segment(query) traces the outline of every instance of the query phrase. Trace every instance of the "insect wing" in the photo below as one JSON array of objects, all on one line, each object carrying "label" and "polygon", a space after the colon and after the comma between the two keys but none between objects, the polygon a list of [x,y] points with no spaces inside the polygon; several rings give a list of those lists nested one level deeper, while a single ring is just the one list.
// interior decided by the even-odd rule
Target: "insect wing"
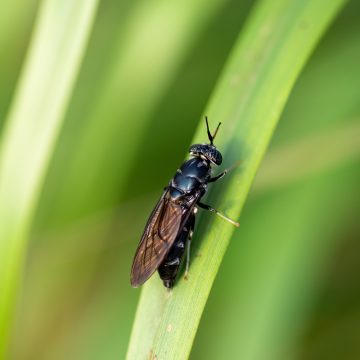
[{"label": "insect wing", "polygon": [[131,285],[135,288],[147,281],[160,265],[166,256],[181,229],[183,217],[187,210],[182,208],[180,205],[171,201],[166,197],[167,189],[153,211],[148,221],[135,255],[131,272]]}]

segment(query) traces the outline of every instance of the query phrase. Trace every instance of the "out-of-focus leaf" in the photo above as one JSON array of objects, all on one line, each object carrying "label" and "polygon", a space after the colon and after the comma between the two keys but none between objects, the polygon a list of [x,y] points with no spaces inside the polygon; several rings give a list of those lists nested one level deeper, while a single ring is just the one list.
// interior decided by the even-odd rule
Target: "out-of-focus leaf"
[{"label": "out-of-focus leaf", "polygon": [[[48,181],[39,215],[37,221],[58,226],[100,210],[115,206],[119,199],[124,199],[129,195],[126,185],[131,182],[131,169],[139,164],[133,162],[139,153],[143,141],[152,146],[152,139],[145,136],[150,125],[151,115],[156,111],[187,55],[210,22],[227,2],[217,0],[205,1],[195,1],[139,0],[127,10],[127,15],[119,24],[118,37],[114,42],[111,60],[97,66],[106,66],[105,71],[102,67],[103,78],[98,84],[98,92],[93,100],[81,114],[70,112],[69,117],[70,128],[65,127],[57,154],[60,166],[50,175],[55,178],[60,170],[62,174],[62,183]],[[96,191],[100,185],[102,191]],[[71,202],[71,207],[66,206]]]},{"label": "out-of-focus leaf", "polygon": [[240,231],[235,232],[214,285],[200,325],[195,344],[190,358],[195,359],[201,357],[211,360],[221,357],[231,360],[240,359],[255,360],[296,359],[296,350],[318,296],[321,291],[326,268],[339,244],[348,225],[356,219],[355,210],[360,199],[357,189],[360,180],[359,161],[349,163],[319,174],[314,173],[310,176],[271,191],[263,192],[261,196],[251,197],[251,201],[245,207]]},{"label": "out-of-focus leaf", "polygon": [[6,114],[8,110],[16,83],[26,51],[26,44],[28,43],[30,34],[39,0],[15,0],[11,2],[4,1],[0,2],[0,92],[0,132],[4,123]]},{"label": "out-of-focus leaf", "polygon": [[70,1],[44,0],[40,8],[36,26],[27,58],[14,100],[10,110],[0,142],[0,217],[1,221],[0,232],[0,357],[5,354],[18,284],[20,275],[22,271],[27,239],[42,183],[75,80],[90,31],[97,4],[96,0],[75,2]]}]

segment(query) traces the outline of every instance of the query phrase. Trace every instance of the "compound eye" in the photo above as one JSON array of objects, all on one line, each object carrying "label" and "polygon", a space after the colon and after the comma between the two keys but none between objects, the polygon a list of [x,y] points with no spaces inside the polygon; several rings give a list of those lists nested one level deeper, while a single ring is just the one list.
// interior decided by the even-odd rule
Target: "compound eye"
[{"label": "compound eye", "polygon": [[220,165],[222,162],[222,156],[220,152],[217,152],[216,157],[216,161],[217,165]]},{"label": "compound eye", "polygon": [[214,164],[218,166],[222,163],[222,157],[219,151],[215,150],[208,150],[206,153],[206,157]]}]

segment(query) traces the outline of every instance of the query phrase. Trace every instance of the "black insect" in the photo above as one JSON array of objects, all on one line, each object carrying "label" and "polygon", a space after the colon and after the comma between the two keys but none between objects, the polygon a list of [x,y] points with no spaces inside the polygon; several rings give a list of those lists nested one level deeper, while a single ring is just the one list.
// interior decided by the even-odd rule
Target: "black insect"
[{"label": "black insect", "polygon": [[201,203],[200,199],[205,195],[209,183],[219,180],[229,171],[226,170],[215,177],[211,178],[211,165],[219,166],[222,162],[222,156],[218,149],[212,144],[221,123],[220,122],[212,137],[211,135],[206,117],[207,130],[210,143],[197,144],[190,147],[189,152],[194,157],[185,161],[170,182],[153,211],[147,223],[133,261],[131,272],[131,285],[135,288],[146,282],[157,269],[166,287],[170,290],[174,283],[184,251],[187,239],[189,240],[185,279],[186,281],[189,265],[189,257],[190,241],[194,231],[196,206],[214,212],[239,227],[239,224],[225,217],[209,206]]}]

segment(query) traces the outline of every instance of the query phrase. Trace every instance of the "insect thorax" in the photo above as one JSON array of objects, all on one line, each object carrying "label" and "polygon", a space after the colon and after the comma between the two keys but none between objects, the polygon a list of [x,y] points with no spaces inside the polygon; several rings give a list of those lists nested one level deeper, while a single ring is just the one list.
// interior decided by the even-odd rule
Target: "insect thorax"
[{"label": "insect thorax", "polygon": [[192,194],[193,196],[196,191],[201,189],[210,177],[211,173],[211,169],[210,162],[199,157],[195,157],[187,160],[182,165],[173,178],[170,183],[171,188],[170,193],[171,198],[176,201],[182,197]]}]

